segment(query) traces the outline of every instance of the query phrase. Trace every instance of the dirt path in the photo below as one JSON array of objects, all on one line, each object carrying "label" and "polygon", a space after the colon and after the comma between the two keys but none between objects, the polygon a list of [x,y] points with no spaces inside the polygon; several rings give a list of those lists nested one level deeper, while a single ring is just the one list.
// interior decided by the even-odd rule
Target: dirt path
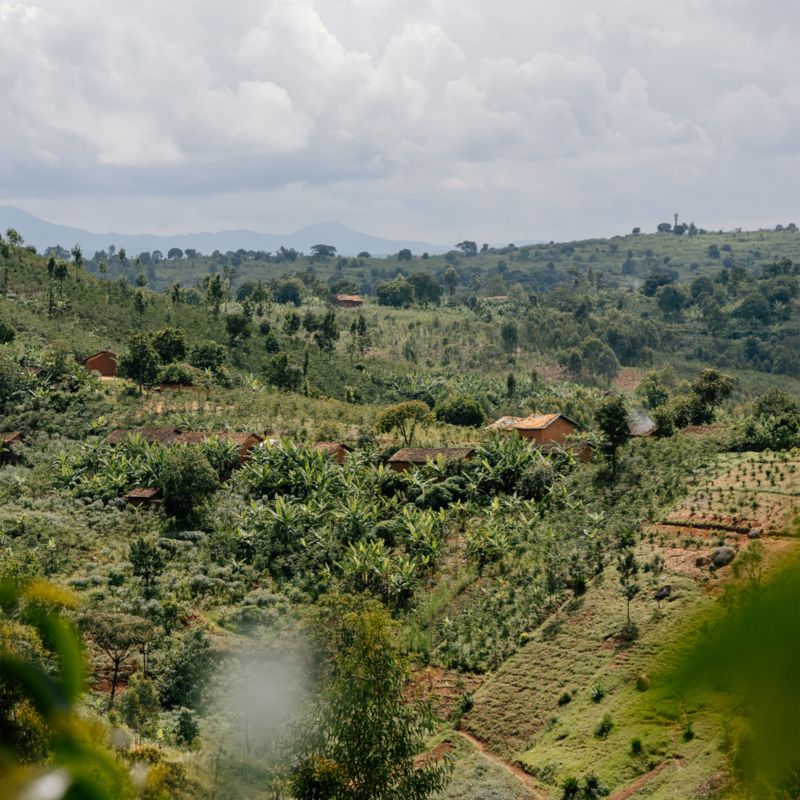
[{"label": "dirt path", "polygon": [[642,788],[668,767],[672,765],[679,767],[684,766],[685,762],[681,759],[675,759],[662,762],[650,771],[638,777],[631,783],[619,789],[609,796],[609,800],[628,800],[632,797]]},{"label": "dirt path", "polygon": [[503,769],[521,783],[529,794],[537,800],[546,800],[547,796],[537,784],[533,777],[528,774],[521,768],[499,757],[487,749],[484,743],[470,734],[464,731],[457,732],[474,747],[488,760]]}]

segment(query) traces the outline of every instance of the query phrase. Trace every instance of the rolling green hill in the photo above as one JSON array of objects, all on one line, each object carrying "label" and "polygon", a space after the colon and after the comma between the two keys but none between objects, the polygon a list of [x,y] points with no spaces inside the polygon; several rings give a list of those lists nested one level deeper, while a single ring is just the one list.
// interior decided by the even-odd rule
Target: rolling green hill
[{"label": "rolling green hill", "polygon": [[[11,241],[0,261],[0,431],[23,434],[0,448],[0,585],[0,650],[68,683],[63,693],[120,776],[140,762],[155,797],[288,797],[296,779],[337,780],[344,766],[309,724],[332,725],[343,707],[370,716],[369,691],[380,688],[388,705],[398,700],[380,676],[396,674],[400,706],[421,691],[436,700],[438,720],[419,726],[401,762],[413,770],[446,755],[456,761],[446,798],[593,797],[721,797],[743,796],[749,778],[724,727],[728,707],[717,692],[676,695],[668,678],[720,604],[793,551],[796,448],[800,447],[797,232],[793,230],[742,234],[652,235],[415,259],[265,261],[249,254],[141,263],[47,258]],[[498,416],[560,411],[576,423],[592,457],[581,461],[570,447],[539,450],[515,435],[491,434],[484,425]],[[25,764],[60,758],[46,713],[14,685],[0,721]],[[59,638],[47,635],[47,615],[60,607],[81,629],[90,680],[85,694]],[[386,461],[402,445],[466,447],[466,459],[437,458],[402,473]],[[101,379],[80,367],[80,359],[104,347],[118,352],[119,376]],[[659,436],[629,438],[629,415],[645,412],[657,421]],[[254,431],[266,439],[243,457],[225,437],[230,431]],[[353,450],[341,465],[314,445],[342,441]],[[363,307],[337,307],[337,290],[365,292]],[[340,679],[378,665],[372,682]],[[711,570],[718,548],[734,562]],[[130,438],[103,441],[117,427],[132,431]],[[155,503],[136,506],[143,490],[154,490]],[[371,653],[366,629],[387,646]],[[782,524],[761,524],[780,505]],[[169,429],[148,439],[137,430]]]}]

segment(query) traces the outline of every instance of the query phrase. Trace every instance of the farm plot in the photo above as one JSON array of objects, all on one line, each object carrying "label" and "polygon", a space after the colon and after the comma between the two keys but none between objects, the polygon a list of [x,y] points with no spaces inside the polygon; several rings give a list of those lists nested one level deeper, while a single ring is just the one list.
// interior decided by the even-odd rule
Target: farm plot
[{"label": "farm plot", "polygon": [[[670,599],[659,607],[653,598],[656,586],[653,576],[642,577],[642,591],[631,609],[640,636],[632,646],[619,637],[625,611],[615,571],[611,568],[582,596],[563,609],[535,634],[529,644],[510,659],[475,692],[473,709],[462,719],[462,728],[486,744],[490,749],[533,774],[548,797],[561,797],[561,784],[567,777],[594,774],[611,790],[621,789],[663,762],[671,766],[647,782],[651,789],[662,783],[673,785],[677,774],[694,785],[721,766],[721,757],[714,746],[706,756],[714,726],[698,708],[668,709],[666,718],[642,706],[649,696],[636,689],[639,677],[646,673],[656,683],[655,663],[661,670],[676,657],[672,645],[693,611],[711,601],[701,584],[688,575],[667,570],[659,580],[671,585]],[[680,740],[684,713],[691,712],[704,741],[687,744]],[[637,554],[641,564],[665,552],[655,543],[641,545]],[[629,748],[633,738],[642,739],[644,753],[631,756]],[[688,759],[693,769],[671,768],[677,754]],[[607,717],[614,727],[601,739],[595,732]],[[693,547],[686,554],[697,557]]]},{"label": "farm plot", "polygon": [[752,453],[730,454],[722,457],[704,473],[696,476],[693,492],[675,509],[664,518],[663,524],[698,529],[716,529],[741,533],[746,533],[755,528],[771,534],[785,533],[795,527],[800,511],[800,453],[791,451],[786,453]]}]

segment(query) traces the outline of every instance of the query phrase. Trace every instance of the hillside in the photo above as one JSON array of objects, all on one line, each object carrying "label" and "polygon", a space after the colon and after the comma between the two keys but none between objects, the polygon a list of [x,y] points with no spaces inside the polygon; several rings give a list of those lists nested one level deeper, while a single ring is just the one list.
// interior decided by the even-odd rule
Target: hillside
[{"label": "hillside", "polygon": [[[0,652],[54,683],[57,713],[1,672],[0,729],[22,756],[0,781],[28,780],[24,765],[64,756],[59,744],[77,730],[109,771],[102,796],[135,796],[128,767],[138,764],[153,797],[304,797],[326,785],[357,780],[359,734],[390,742],[402,782],[423,774],[433,787],[454,763],[443,797],[460,800],[610,796],[614,798],[745,797],[757,773],[736,766],[727,699],[713,691],[677,692],[671,676],[724,608],[746,607],[756,572],[763,582],[796,552],[800,434],[797,233],[651,235],[423,258],[263,260],[243,254],[152,260],[42,256],[10,237],[0,264],[0,431],[10,434],[0,450]],[[89,689],[82,693],[79,648],[66,654],[59,613],[81,632]],[[105,347],[116,352],[116,376],[95,376],[79,362]],[[634,415],[655,419],[659,435],[631,437]],[[487,423],[504,416],[518,418],[515,430],[487,431]],[[337,306],[337,292],[364,292],[357,307]],[[548,434],[549,415],[561,415],[568,438]],[[422,696],[434,701],[435,720],[411,702]],[[741,704],[734,718],[759,726]],[[71,707],[70,730],[56,727]],[[388,722],[373,710],[395,708]]]}]

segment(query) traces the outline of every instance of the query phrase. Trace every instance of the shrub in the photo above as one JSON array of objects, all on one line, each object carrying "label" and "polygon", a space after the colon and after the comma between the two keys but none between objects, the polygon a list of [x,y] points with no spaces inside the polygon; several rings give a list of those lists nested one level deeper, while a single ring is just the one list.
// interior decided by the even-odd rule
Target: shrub
[{"label": "shrub", "polygon": [[614,726],[613,720],[609,714],[606,714],[602,719],[595,729],[594,734],[597,738],[606,738],[612,730]]},{"label": "shrub", "polygon": [[516,485],[516,493],[524,498],[539,501],[545,497],[556,480],[557,474],[555,469],[550,461],[542,458],[538,463],[533,464],[523,471]]},{"label": "shrub", "polygon": [[181,522],[187,522],[195,516],[200,507],[218,488],[218,478],[209,462],[199,449],[187,446],[177,446],[169,448],[164,458],[160,481],[160,487],[163,493],[165,510]]},{"label": "shrub", "polygon": [[580,792],[580,784],[577,778],[571,775],[570,777],[566,778],[562,784],[562,800],[577,800]]},{"label": "shrub", "polygon": [[2,320],[0,320],[0,344],[5,344],[9,343],[13,341],[15,337],[15,330],[10,326]]},{"label": "shrub", "polygon": [[638,738],[634,738],[631,742],[630,751],[633,756],[640,756],[643,752],[643,746],[641,740]]},{"label": "shrub", "polygon": [[197,384],[201,376],[198,370],[187,364],[181,363],[171,363],[164,366],[159,370],[157,379],[159,383],[166,384],[173,384],[189,386]]},{"label": "shrub", "polygon": [[558,705],[563,706],[569,703],[572,699],[572,695],[567,690],[558,698]]}]

